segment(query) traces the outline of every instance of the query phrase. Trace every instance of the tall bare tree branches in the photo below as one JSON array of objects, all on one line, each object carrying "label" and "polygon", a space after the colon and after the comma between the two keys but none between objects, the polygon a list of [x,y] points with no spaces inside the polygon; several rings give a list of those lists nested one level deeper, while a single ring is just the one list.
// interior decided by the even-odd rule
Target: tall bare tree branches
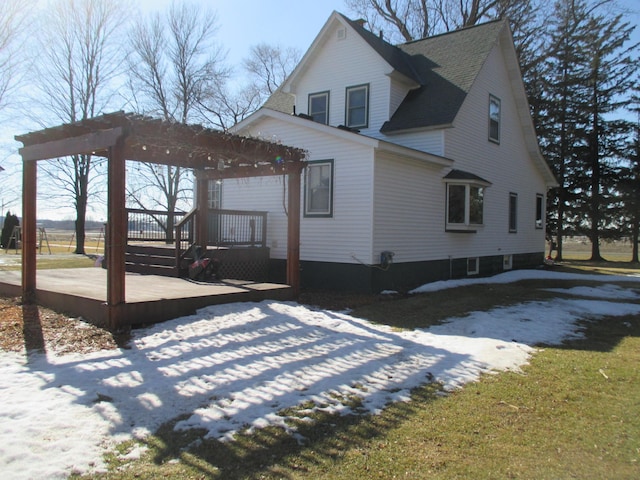
[{"label": "tall bare tree branches", "polygon": [[129,61],[130,81],[136,109],[144,113],[159,114],[165,119],[182,123],[196,120],[198,115],[197,107],[203,102],[204,98],[213,87],[225,81],[230,71],[224,66],[224,53],[214,40],[217,29],[216,17],[213,12],[204,12],[194,4],[174,2],[164,14],[160,13],[153,15],[149,20],[142,19],[134,26],[130,36],[132,50]]},{"label": "tall bare tree branches", "polygon": [[[115,92],[114,78],[121,72],[122,56],[120,30],[126,23],[124,4],[121,0],[57,0],[50,2],[40,26],[39,53],[33,76],[35,89],[39,95],[33,99],[35,105],[40,105],[42,109],[34,109],[34,119],[43,126],[50,124],[54,119],[64,123],[70,123],[93,117],[109,108]],[[77,155],[47,163],[43,169],[55,187],[56,192],[70,198],[76,210],[76,253],[84,253],[85,221],[90,196],[99,194],[99,190],[90,188],[96,166],[91,155]]]},{"label": "tall bare tree branches", "polygon": [[244,68],[249,74],[252,79],[252,84],[266,97],[273,94],[295,67],[301,58],[301,54],[299,50],[295,48],[287,48],[261,43],[251,48],[249,57],[244,60]]},{"label": "tall bare tree branches", "polygon": [[[215,41],[217,26],[216,15],[210,11],[203,11],[198,5],[174,1],[166,12],[156,14],[147,20],[143,19],[133,26],[130,36],[132,50],[129,60],[130,84],[134,106],[138,112],[161,116],[166,120],[185,124],[205,121],[201,106],[208,101],[213,92],[219,92],[230,72],[224,65],[224,53]],[[169,213],[168,225],[162,225],[166,230],[168,240],[172,239],[172,223],[173,215],[182,200],[187,201],[192,185],[186,185],[187,172],[182,168],[145,164],[136,176],[136,180],[129,185],[129,201],[143,208],[150,206],[166,209]]]},{"label": "tall bare tree branches", "polygon": [[345,4],[351,11],[365,19],[372,31],[384,30],[387,38],[396,43],[412,41],[433,35],[477,24],[483,21],[498,18],[507,14],[516,7],[526,6],[531,3],[527,0],[345,0]]},{"label": "tall bare tree branches", "polygon": [[0,4],[0,108],[5,106],[14,87],[18,84],[18,80],[21,76],[18,71],[21,62],[24,62],[24,57],[17,54],[24,39],[25,30],[29,23],[28,16],[33,6],[33,0],[3,0]]}]

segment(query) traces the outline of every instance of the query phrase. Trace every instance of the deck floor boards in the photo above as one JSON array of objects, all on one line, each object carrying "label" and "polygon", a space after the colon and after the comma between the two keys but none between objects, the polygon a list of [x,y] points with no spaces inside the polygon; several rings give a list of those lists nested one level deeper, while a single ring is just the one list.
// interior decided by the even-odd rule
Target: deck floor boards
[{"label": "deck floor boards", "polygon": [[[248,301],[256,301],[270,298],[282,300],[291,298],[291,288],[287,285],[236,280],[224,280],[216,283],[194,282],[179,278],[127,273],[125,277],[125,292],[127,305],[133,317],[128,319],[128,324],[150,323],[193,313],[196,309],[215,304]],[[103,313],[97,313],[106,301],[107,287],[107,271],[101,268],[76,268],[66,269],[39,270],[36,277],[37,301],[43,305],[58,309],[62,304],[69,313],[86,316],[90,321],[100,324],[104,321]],[[19,295],[21,290],[21,271],[2,271],[0,279],[0,294],[11,295]],[[82,305],[93,305],[95,314]]]}]

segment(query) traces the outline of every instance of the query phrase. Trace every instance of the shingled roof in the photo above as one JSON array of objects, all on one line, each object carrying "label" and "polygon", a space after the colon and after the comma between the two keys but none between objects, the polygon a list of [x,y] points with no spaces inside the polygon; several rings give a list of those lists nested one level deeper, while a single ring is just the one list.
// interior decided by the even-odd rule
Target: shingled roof
[{"label": "shingled roof", "polygon": [[[506,20],[499,20],[395,46],[364,28],[359,22],[351,20],[338,12],[338,15],[359,35],[393,68],[420,86],[409,92],[390,120],[384,123],[381,129],[382,133],[392,133],[398,131],[447,125],[452,124],[482,66],[506,24]],[[286,113],[292,113],[295,100],[292,95],[278,90],[265,102],[264,107]]]},{"label": "shingled roof", "polygon": [[505,21],[496,21],[400,45],[397,47],[409,56],[415,69],[423,80],[421,87],[410,92],[390,119],[382,126],[381,131],[386,133],[402,130],[452,124],[463,102],[487,57],[497,42],[500,33],[505,26]]}]

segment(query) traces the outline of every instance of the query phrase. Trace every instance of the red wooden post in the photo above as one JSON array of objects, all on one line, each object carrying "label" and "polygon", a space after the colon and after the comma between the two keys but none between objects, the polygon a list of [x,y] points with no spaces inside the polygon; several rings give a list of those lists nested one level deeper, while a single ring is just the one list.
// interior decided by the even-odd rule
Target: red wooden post
[{"label": "red wooden post", "polygon": [[300,224],[301,202],[301,176],[302,166],[298,169],[290,169],[288,176],[288,229],[287,252],[287,284],[292,287],[294,295],[297,298],[300,292]]},{"label": "red wooden post", "polygon": [[126,303],[125,285],[125,253],[128,233],[127,216],[125,206],[125,190],[126,176],[124,152],[124,137],[120,137],[114,146],[110,147],[108,162],[108,206],[107,253],[107,295],[108,325],[110,329],[115,330],[122,326],[124,322],[122,306]]},{"label": "red wooden post", "polygon": [[23,161],[23,186],[22,239],[22,301],[26,304],[35,303],[36,297],[36,248],[37,244],[36,227],[36,203],[37,181],[37,162],[34,160]]},{"label": "red wooden post", "polygon": [[208,180],[204,172],[199,171],[196,173],[197,187],[197,196],[196,200],[197,204],[196,223],[196,243],[203,248],[205,252],[208,244],[208,215],[209,211],[208,196]]}]

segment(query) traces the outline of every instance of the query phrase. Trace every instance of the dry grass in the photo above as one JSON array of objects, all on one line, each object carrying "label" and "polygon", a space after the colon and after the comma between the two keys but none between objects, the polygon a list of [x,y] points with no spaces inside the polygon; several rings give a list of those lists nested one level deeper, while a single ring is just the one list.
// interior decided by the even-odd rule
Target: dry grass
[{"label": "dry grass", "polygon": [[100,350],[113,349],[124,343],[127,338],[115,336],[78,318],[74,318],[37,305],[22,305],[19,299],[4,298],[0,296],[0,350],[11,352],[24,353],[36,350],[54,352],[59,354],[76,353],[87,353]]}]

